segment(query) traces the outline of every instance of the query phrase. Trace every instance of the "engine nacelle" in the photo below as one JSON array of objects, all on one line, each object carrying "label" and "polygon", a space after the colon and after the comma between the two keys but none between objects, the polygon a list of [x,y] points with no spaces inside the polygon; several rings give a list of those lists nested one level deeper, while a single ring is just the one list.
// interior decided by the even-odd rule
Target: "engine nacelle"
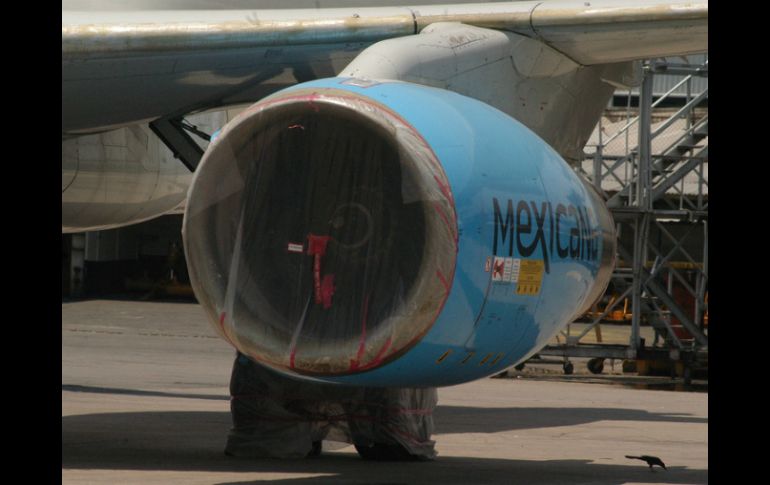
[{"label": "engine nacelle", "polygon": [[598,195],[578,177],[554,150],[519,122],[482,102],[447,91],[408,83],[332,78],[296,85],[256,103],[223,128],[211,144],[197,170],[189,192],[183,232],[191,282],[216,331],[251,359],[287,374],[330,382],[376,386],[431,386],[450,385],[492,375],[532,355],[546,344],[562,327],[593,304],[605,290],[614,264],[615,240],[613,220]]},{"label": "engine nacelle", "polygon": [[102,133],[86,135],[62,141],[62,233],[105,230],[134,224],[157,217],[177,209],[180,214],[192,177],[190,171],[163,145],[146,124],[138,124]]}]

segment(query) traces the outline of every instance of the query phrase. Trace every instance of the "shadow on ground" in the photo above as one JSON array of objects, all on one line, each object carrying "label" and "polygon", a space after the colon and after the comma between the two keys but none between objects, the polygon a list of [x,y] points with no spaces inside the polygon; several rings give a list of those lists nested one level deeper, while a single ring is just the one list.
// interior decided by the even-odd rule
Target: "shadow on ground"
[{"label": "shadow on ground", "polygon": [[[436,432],[440,434],[463,433],[491,433],[524,429],[578,425],[602,420],[671,422],[680,423],[708,423],[707,418],[675,413],[657,413],[634,409],[612,408],[529,408],[520,407],[498,408],[483,408],[439,405],[434,412]],[[71,425],[71,431],[119,427],[123,424],[127,431],[132,430],[134,423],[148,424],[152,427],[171,422],[179,423],[179,429],[184,429],[184,423],[216,422],[229,427],[230,418],[228,413],[206,412],[144,412],[70,416],[62,418],[62,433],[66,431],[65,424]],[[64,384],[62,391],[126,395],[229,401],[229,395],[200,394],[70,385]]]},{"label": "shadow on ground", "polygon": [[[619,485],[627,483],[682,484],[704,484],[708,482],[708,470],[692,470],[679,467],[670,467],[665,471],[650,472],[643,463],[643,468],[614,465],[594,464],[586,460],[558,460],[536,461],[474,458],[440,457],[433,462],[419,463],[379,463],[365,462],[356,457],[339,455],[321,458],[312,462],[307,460],[293,464],[289,462],[262,462],[259,466],[259,472],[316,473],[322,476],[280,479],[270,479],[271,483],[325,485],[335,484],[378,485],[394,485],[422,483],[457,484],[517,483],[532,485],[577,484],[606,485]],[[222,482],[217,485],[245,485],[265,482],[248,480]]]},{"label": "shadow on ground", "polygon": [[[208,437],[209,441],[204,447],[197,440],[171,439],[166,436],[160,441],[138,443],[135,438],[122,438],[118,432],[87,443],[64,445],[62,464],[64,469],[94,469],[184,471],[199,471],[244,474],[244,480],[223,482],[219,485],[243,485],[251,483],[263,483],[267,477],[271,483],[344,484],[390,485],[419,483],[466,484],[482,483],[571,484],[619,485],[628,482],[641,483],[702,484],[708,482],[708,471],[671,466],[665,471],[650,472],[645,464],[628,466],[620,465],[594,464],[589,460],[548,460],[544,461],[466,457],[438,457],[434,462],[414,463],[383,463],[364,461],[348,448],[342,453],[325,454],[319,458],[298,460],[259,460],[228,458],[222,454],[224,431],[219,428]],[[159,434],[169,430],[168,426],[148,434]],[[292,477],[282,479],[272,474],[286,474]],[[211,429],[211,423],[202,423]],[[252,474],[260,474],[259,480]]]},{"label": "shadow on ground", "polygon": [[[62,416],[62,469],[98,469],[229,472],[244,473],[244,481],[228,482],[233,485],[250,483],[248,473],[286,473],[294,477],[281,480],[271,479],[283,483],[353,483],[357,484],[444,483],[450,484],[515,482],[533,484],[568,483],[619,484],[628,482],[649,483],[708,483],[708,471],[688,469],[672,464],[667,471],[650,472],[645,464],[621,465],[594,464],[591,459],[534,461],[470,457],[441,457],[440,435],[450,433],[487,433],[537,427],[566,426],[606,419],[702,423],[706,419],[677,415],[657,414],[639,410],[588,408],[480,408],[440,406],[435,413],[439,456],[436,461],[425,463],[379,463],[362,461],[350,448],[314,459],[298,460],[253,460],[229,458],[222,454],[231,422],[229,412],[144,412]],[[618,461],[624,462],[623,450],[618,451]],[[302,473],[321,476],[295,478]]]}]

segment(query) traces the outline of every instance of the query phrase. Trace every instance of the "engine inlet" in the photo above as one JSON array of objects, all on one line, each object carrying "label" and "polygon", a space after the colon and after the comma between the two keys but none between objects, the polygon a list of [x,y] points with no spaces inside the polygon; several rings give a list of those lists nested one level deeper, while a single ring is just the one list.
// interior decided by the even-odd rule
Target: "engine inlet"
[{"label": "engine inlet", "polygon": [[189,193],[183,231],[191,278],[196,294],[217,331],[243,353],[274,368],[309,375],[342,375],[374,369],[408,351],[432,326],[449,294],[457,251],[457,228],[451,191],[438,159],[422,137],[405,121],[381,104],[354,93],[329,89],[308,91],[293,90],[255,104],[230,123],[210,146],[197,171]]}]

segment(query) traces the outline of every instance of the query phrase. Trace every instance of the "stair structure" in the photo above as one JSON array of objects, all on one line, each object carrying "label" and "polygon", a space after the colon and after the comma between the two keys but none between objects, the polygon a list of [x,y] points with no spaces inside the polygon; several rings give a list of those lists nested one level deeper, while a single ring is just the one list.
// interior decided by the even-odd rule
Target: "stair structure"
[{"label": "stair structure", "polygon": [[[700,92],[691,94],[692,81],[708,76],[708,59],[701,64],[685,65],[657,61],[645,63],[643,81],[639,91],[639,109],[630,109],[631,94],[625,118],[617,117],[617,109],[607,111],[586,145],[586,160],[574,169],[589,180],[604,197],[616,221],[618,236],[618,264],[613,274],[612,289],[621,295],[600,314],[592,314],[589,327],[576,337],[563,332],[567,343],[547,346],[539,355],[564,357],[566,366],[570,357],[612,358],[666,360],[686,369],[685,376],[689,379],[689,370],[707,361],[708,341],[708,88],[706,82]],[[629,344],[623,347],[580,343],[581,338],[626,298],[631,300],[632,315]],[[673,73],[685,76],[663,95],[653,99],[653,77]],[[645,342],[640,336],[640,325],[649,325],[655,330],[656,342]],[[687,94],[684,100],[673,98],[685,85]]]}]

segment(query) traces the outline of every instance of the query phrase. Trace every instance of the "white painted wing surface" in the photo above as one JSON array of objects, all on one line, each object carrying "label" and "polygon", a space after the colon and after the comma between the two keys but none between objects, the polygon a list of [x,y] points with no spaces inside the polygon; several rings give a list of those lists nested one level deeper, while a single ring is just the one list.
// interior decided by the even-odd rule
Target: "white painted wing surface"
[{"label": "white painted wing surface", "polygon": [[632,59],[693,53],[707,51],[708,3],[703,1],[677,0],[614,0],[568,1],[540,1],[371,8],[272,10],[104,12],[62,12],[62,60],[109,56],[255,47],[370,42],[417,33],[434,22],[455,21],[477,26],[511,31],[539,39],[583,64],[609,63]]},{"label": "white painted wing surface", "polygon": [[368,46],[380,40],[416,34],[432,23],[449,21],[514,32],[544,42],[582,65],[614,63],[634,59],[690,54],[707,51],[708,3],[700,1],[622,0],[561,1],[557,0],[395,7],[327,9],[135,11],[131,12],[62,12],[62,133],[67,135],[94,132],[148,120],[241,103],[253,102],[285,86],[313,78],[334,76]]}]

